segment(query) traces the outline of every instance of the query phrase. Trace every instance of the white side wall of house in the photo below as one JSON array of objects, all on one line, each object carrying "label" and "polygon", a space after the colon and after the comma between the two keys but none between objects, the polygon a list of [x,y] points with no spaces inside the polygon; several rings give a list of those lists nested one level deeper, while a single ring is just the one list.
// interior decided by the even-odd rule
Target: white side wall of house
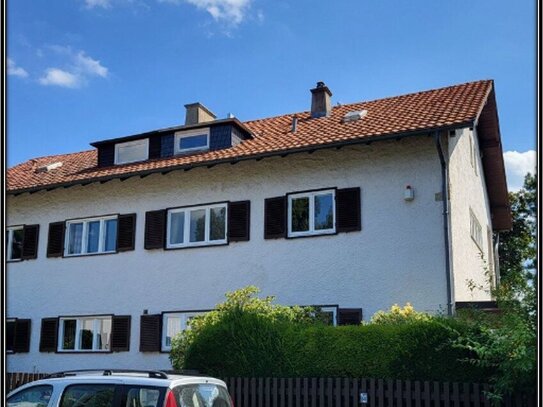
[{"label": "white side wall of house", "polygon": [[[493,262],[492,241],[492,228],[489,203],[476,131],[466,128],[456,131],[456,137],[449,137],[449,170],[452,258],[452,263],[454,278],[454,291],[455,301],[487,301],[492,299],[489,292],[490,284],[485,272]],[[478,220],[482,229],[482,248],[471,238],[470,226],[470,209]]]},{"label": "white side wall of house", "polygon": [[[9,264],[7,272],[8,317],[32,318],[30,353],[8,355],[8,371],[53,371],[65,369],[103,367],[169,369],[168,353],[139,353],[139,318],[145,309],[151,314],[165,311],[207,309],[222,301],[226,292],[251,284],[261,287],[263,295],[276,295],[279,304],[337,304],[341,307],[362,307],[365,320],[379,309],[388,309],[392,304],[410,302],[419,310],[446,310],[446,286],[442,221],[442,203],[434,198],[441,189],[440,165],[432,137],[417,137],[403,140],[321,151],[229,165],[152,175],[142,179],[134,177],[122,182],[118,181],[8,197],[8,225],[40,223],[38,259]],[[193,204],[251,199],[251,241],[234,243],[226,246],[176,250],[143,250],[145,211]],[[361,187],[362,231],[310,238],[267,240],[263,238],[264,199],[296,191],[330,187]],[[66,258],[46,258],[47,234],[49,222],[99,215],[137,212],[136,251],[106,255]],[[61,354],[38,352],[41,319],[47,317],[109,313],[132,316],[130,351],[108,354]],[[454,242],[464,251],[465,230],[453,227]],[[415,199],[409,203],[403,199],[407,183],[415,189]],[[484,208],[476,207],[482,222],[486,222]],[[451,174],[455,189],[460,175]],[[457,156],[453,148],[451,159],[466,159]],[[459,205],[453,191],[454,207]],[[456,269],[463,269],[456,260]]]}]

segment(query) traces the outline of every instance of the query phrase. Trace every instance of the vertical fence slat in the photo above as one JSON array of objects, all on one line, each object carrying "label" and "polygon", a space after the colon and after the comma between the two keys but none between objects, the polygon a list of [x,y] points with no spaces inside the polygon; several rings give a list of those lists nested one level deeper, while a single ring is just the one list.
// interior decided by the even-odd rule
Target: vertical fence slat
[{"label": "vertical fence slat", "polygon": [[445,407],[449,407],[451,406],[450,397],[450,387],[449,382],[444,382],[443,385],[443,392],[442,390],[443,398],[443,406]]},{"label": "vertical fence slat", "polygon": [[453,391],[452,395],[452,399],[454,407],[460,407],[460,403],[459,384],[456,382],[455,381],[452,385],[452,389]]},{"label": "vertical fence slat", "polygon": [[378,406],[380,407],[384,407],[384,383],[383,379],[378,379],[377,384],[378,382],[377,390],[378,388]]},{"label": "vertical fence slat", "polygon": [[406,380],[405,382],[406,394],[406,404],[405,402],[406,407],[411,407],[412,405],[412,395],[413,397],[412,390],[412,385],[410,380]]},{"label": "vertical fence slat", "polygon": [[350,403],[351,379],[345,378],[343,380],[343,404],[341,404],[345,407],[349,407]]},{"label": "vertical fence slat", "polygon": [[490,389],[488,384],[484,384],[483,387],[482,391],[483,401],[483,406],[486,407],[490,407],[491,404],[489,399],[487,395]]},{"label": "vertical fence slat", "polygon": [[431,401],[430,388],[430,384],[428,381],[424,381],[424,390],[423,394],[424,406],[427,407],[431,407]]},{"label": "vertical fence slat", "polygon": [[264,381],[262,377],[260,377],[257,382],[258,402],[258,407],[263,407],[264,387]]},{"label": "vertical fence slat", "polygon": [[301,380],[300,378],[296,378],[295,381],[295,406],[297,407],[301,407],[301,390],[302,392],[301,385]]},{"label": "vertical fence slat", "polygon": [[268,376],[268,378],[265,378],[264,384],[265,386],[265,407],[271,407],[271,380]]},{"label": "vertical fence slat", "polygon": [[319,378],[319,405],[320,407],[324,407],[326,405],[325,398],[325,385],[324,378]]},{"label": "vertical fence slat", "polygon": [[375,382],[375,378],[374,380],[373,378],[369,380],[369,392],[368,396],[370,400],[370,407],[375,407],[376,405],[376,395]]},{"label": "vertical fence slat", "polygon": [[352,394],[352,401],[351,406],[353,407],[357,407],[359,403],[359,380],[357,379],[353,379]]},{"label": "vertical fence slat", "polygon": [[311,407],[317,407],[317,380],[316,378],[312,378],[311,381]]},{"label": "vertical fence slat", "polygon": [[394,393],[393,382],[391,379],[387,379],[386,384],[386,390],[385,394],[386,400],[386,405],[389,407],[393,407],[394,403]]},{"label": "vertical fence slat", "polygon": [[335,405],[339,407],[341,406],[341,398],[342,394],[341,389],[341,380],[340,378],[336,378],[333,388],[334,388],[335,402],[334,406]]},{"label": "vertical fence slat", "polygon": [[481,393],[480,388],[478,383],[474,383],[473,386],[473,406],[476,407],[480,407],[481,405]]},{"label": "vertical fence slat", "polygon": [[309,400],[309,379],[307,378],[303,378],[303,391],[302,393],[303,401],[301,404],[302,407],[310,407]]},{"label": "vertical fence slat", "polygon": [[415,407],[421,407],[422,405],[421,401],[421,396],[420,381],[415,381],[414,384],[414,391]]},{"label": "vertical fence slat", "polygon": [[469,383],[463,383],[463,399],[464,407],[470,407],[470,388]]},{"label": "vertical fence slat", "polygon": [[272,393],[273,407],[278,407],[278,380],[277,378],[273,378],[272,387]]},{"label": "vertical fence slat", "polygon": [[403,384],[401,380],[396,380],[395,383],[395,393],[396,407],[403,407],[403,391],[402,386]]}]

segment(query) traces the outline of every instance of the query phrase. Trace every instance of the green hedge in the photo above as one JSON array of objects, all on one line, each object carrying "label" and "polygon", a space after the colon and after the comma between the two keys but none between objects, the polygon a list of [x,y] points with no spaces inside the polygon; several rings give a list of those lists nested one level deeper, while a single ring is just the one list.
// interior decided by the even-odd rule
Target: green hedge
[{"label": "green hedge", "polygon": [[450,327],[462,332],[464,328],[459,321],[443,318],[397,325],[367,325],[334,327],[322,325],[298,324],[278,321],[272,322],[258,314],[232,310],[224,313],[218,322],[203,329],[186,350],[184,368],[198,370],[214,376],[285,377],[362,377],[450,381],[471,381],[486,382],[489,372],[482,368],[458,361],[471,356],[466,350],[451,347],[450,341],[455,335]]}]

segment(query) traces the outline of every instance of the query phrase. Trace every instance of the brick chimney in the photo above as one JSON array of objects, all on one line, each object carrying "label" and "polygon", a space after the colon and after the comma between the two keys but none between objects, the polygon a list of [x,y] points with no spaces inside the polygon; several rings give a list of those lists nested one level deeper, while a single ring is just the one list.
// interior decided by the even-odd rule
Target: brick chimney
[{"label": "brick chimney", "polygon": [[216,119],[216,115],[208,109],[202,104],[198,102],[194,103],[188,104],[185,105],[186,110],[185,125],[192,125],[212,121]]},{"label": "brick chimney", "polygon": [[328,87],[321,81],[319,81],[314,89],[311,89],[312,96],[311,111],[311,116],[314,118],[322,117],[325,116],[326,117],[330,115],[331,111],[331,98],[332,94]]}]

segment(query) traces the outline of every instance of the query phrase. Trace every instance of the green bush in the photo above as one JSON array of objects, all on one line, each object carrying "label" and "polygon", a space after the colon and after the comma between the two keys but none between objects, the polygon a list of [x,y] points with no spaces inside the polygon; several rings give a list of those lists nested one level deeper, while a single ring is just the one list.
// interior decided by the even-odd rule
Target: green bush
[{"label": "green bush", "polygon": [[471,351],[451,346],[451,342],[463,331],[463,325],[453,320],[437,318],[403,324],[377,324],[333,327],[318,323],[301,310],[297,319],[288,313],[272,317],[268,306],[261,308],[264,312],[255,311],[254,307],[247,307],[245,299],[240,306],[227,306],[213,316],[200,319],[196,335],[193,331],[187,343],[187,335],[175,339],[171,357],[174,368],[195,369],[214,376],[337,377],[360,377],[462,381],[485,381],[489,371],[484,367],[460,363],[459,359],[466,359],[474,356]]}]

